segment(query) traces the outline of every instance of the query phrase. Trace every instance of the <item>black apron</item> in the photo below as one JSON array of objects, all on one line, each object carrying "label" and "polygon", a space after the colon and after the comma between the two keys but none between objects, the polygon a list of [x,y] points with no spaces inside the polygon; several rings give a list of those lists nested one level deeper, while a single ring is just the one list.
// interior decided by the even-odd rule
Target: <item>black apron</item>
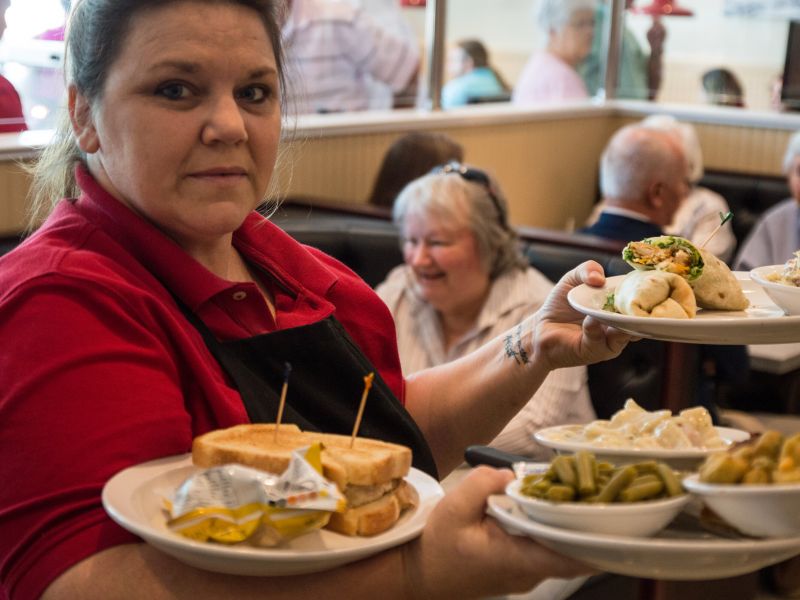
[{"label": "black apron", "polygon": [[233,341],[220,342],[202,321],[179,301],[183,312],[202,336],[208,348],[236,385],[251,421],[274,423],[277,415],[286,362],[290,363],[291,369],[282,423],[295,423],[303,430],[351,435],[364,387],[364,377],[373,371],[375,375],[366,403],[358,436],[378,439],[409,446],[413,454],[413,466],[438,479],[438,474],[430,448],[419,428],[374,367],[338,321],[332,316],[316,323]]}]

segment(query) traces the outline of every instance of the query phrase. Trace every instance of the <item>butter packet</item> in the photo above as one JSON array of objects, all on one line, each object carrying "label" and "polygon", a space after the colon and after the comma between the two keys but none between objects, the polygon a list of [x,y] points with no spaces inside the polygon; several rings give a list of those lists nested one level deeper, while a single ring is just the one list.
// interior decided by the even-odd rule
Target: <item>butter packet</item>
[{"label": "butter packet", "polygon": [[322,528],[328,521],[332,512],[342,512],[346,507],[346,501],[336,485],[321,476],[320,443],[293,451],[288,468],[280,476],[237,464],[231,464],[205,469],[193,474],[180,485],[171,500],[164,500],[169,517],[166,526],[172,531],[197,541],[213,541],[229,544],[245,542],[257,546],[274,546],[285,540]]}]

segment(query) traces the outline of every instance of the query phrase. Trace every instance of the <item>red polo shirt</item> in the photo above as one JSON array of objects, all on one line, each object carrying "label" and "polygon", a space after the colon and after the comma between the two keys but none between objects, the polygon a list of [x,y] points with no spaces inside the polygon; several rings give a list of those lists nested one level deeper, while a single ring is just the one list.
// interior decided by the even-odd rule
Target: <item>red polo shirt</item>
[{"label": "red polo shirt", "polygon": [[106,193],[85,170],[77,171],[83,193],[77,201],[62,201],[43,227],[18,248],[0,259],[0,450],[0,597],[36,598],[55,577],[79,561],[112,545],[138,541],[110,520],[101,506],[100,493],[105,482],[120,469],[155,458],[189,452],[193,437],[206,431],[249,421],[240,396],[166,288],[193,310],[221,340],[238,339],[336,316],[401,401],[404,390],[392,318],[387,308],[365,283],[336,260],[300,244],[254,212],[234,235],[234,244],[247,259],[270,273],[290,294],[275,286],[277,315],[274,321],[254,283],[231,283],[212,274],[148,222]]}]

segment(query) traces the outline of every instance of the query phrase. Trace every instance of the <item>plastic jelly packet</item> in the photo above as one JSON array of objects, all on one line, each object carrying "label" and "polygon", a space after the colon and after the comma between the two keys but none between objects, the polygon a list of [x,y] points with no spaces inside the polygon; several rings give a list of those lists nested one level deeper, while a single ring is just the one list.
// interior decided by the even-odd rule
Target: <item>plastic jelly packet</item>
[{"label": "plastic jelly packet", "polygon": [[280,476],[237,464],[231,464],[205,469],[191,475],[179,486],[171,500],[164,499],[169,517],[167,525],[170,530],[197,541],[213,541],[225,543],[247,542],[259,546],[273,546],[285,540],[326,526],[332,512],[342,512],[346,507],[346,502],[336,485],[321,476],[321,444],[315,443],[308,447],[294,450],[287,468]]}]

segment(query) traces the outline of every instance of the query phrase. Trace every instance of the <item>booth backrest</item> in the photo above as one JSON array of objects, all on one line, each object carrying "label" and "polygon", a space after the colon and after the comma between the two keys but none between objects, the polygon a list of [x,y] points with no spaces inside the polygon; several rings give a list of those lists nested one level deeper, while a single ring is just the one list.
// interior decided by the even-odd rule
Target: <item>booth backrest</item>
[{"label": "booth backrest", "polygon": [[[373,286],[380,282],[391,269],[402,262],[398,233],[386,218],[368,218],[363,215],[335,216],[328,210],[309,213],[307,209],[287,205],[274,217],[277,223],[298,240],[326,251],[346,264]],[[599,417],[607,418],[622,407],[626,399],[633,398],[649,411],[664,408],[666,401],[666,378],[671,377],[669,345],[661,341],[643,340],[628,346],[617,359],[589,366],[589,384],[593,405]],[[626,273],[631,268],[619,258],[622,245],[595,237],[534,228],[520,228],[524,252],[531,265],[556,282],[563,274],[586,260],[595,260],[603,266],[609,276]]]},{"label": "booth backrest", "polygon": [[741,245],[761,215],[772,206],[790,196],[786,178],[717,171],[711,171],[706,173],[698,184],[719,193],[725,199],[734,215],[731,225],[738,244]]}]

